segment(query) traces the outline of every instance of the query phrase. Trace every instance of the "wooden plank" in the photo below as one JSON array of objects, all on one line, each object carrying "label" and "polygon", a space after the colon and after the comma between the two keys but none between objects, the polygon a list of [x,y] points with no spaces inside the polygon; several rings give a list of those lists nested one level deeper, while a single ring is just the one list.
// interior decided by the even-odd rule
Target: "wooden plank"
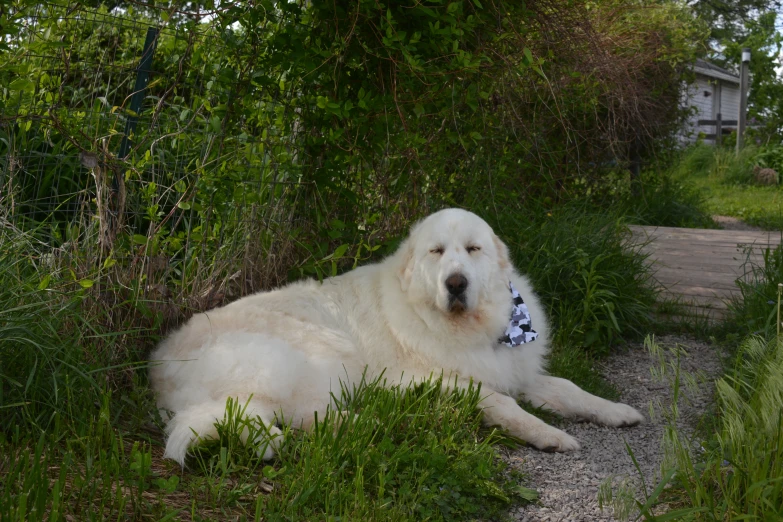
[{"label": "wooden plank", "polygon": [[665,285],[671,284],[690,285],[733,291],[736,287],[735,283],[736,277],[732,274],[709,272],[704,272],[681,270],[668,270],[662,269],[653,274],[656,280]]},{"label": "wooden plank", "polygon": [[692,259],[696,262],[707,262],[711,264],[724,265],[740,266],[749,261],[753,264],[759,264],[763,265],[763,255],[757,252],[752,252],[748,254],[744,254],[739,252],[724,252],[704,251],[694,252],[680,247],[677,249],[655,249],[643,250],[643,253],[648,254],[654,260],[661,260],[665,258],[674,258],[680,262],[687,262]]},{"label": "wooden plank", "polygon": [[707,287],[694,285],[674,284],[668,286],[666,291],[670,293],[680,295],[684,297],[692,297],[697,296],[704,297],[725,298],[729,298],[733,295],[738,294],[738,292],[724,289],[716,289],[711,287]]},{"label": "wooden plank", "polygon": [[685,239],[701,241],[715,240],[719,241],[721,240],[732,243],[748,243],[759,242],[779,244],[781,233],[777,231],[741,231],[714,229],[686,229],[674,227],[650,227],[630,226],[633,235],[653,239]]},{"label": "wooden plank", "polygon": [[693,236],[678,237],[669,235],[652,236],[649,241],[635,243],[642,248],[650,244],[654,245],[671,244],[713,246],[735,248],[752,247],[755,249],[775,248],[781,243],[774,239],[768,240],[768,238],[724,238],[720,237],[714,238],[700,238]]},{"label": "wooden plank", "polygon": [[676,270],[696,270],[710,272],[720,272],[734,274],[738,277],[750,272],[742,268],[741,264],[731,260],[724,260],[720,258],[714,258],[707,260],[698,257],[678,256],[673,256],[666,259],[655,259],[649,262],[654,269],[661,267]]},{"label": "wooden plank", "polygon": [[712,229],[697,229],[677,227],[655,226],[629,225],[628,228],[635,233],[645,234],[648,235],[654,233],[674,233],[682,235],[705,236],[723,236],[730,237],[736,235],[739,237],[749,235],[767,235],[780,236],[780,231],[774,231],[736,230]]},{"label": "wooden plank", "polygon": [[669,304],[676,306],[699,308],[704,308],[712,310],[727,310],[727,305],[725,300],[719,298],[707,296],[692,296],[670,295],[664,295],[663,298],[670,298]]},{"label": "wooden plank", "polygon": [[680,245],[676,249],[672,247],[645,251],[655,258],[664,258],[671,256],[685,258],[689,257],[714,262],[718,264],[726,264],[733,261],[738,266],[749,260],[755,263],[763,262],[763,254],[756,251],[744,253],[736,250],[704,247],[694,245],[689,249]]},{"label": "wooden plank", "polygon": [[772,249],[774,247],[762,244],[752,245],[739,245],[681,240],[677,241],[673,240],[661,240],[650,246],[646,245],[641,247],[642,250],[646,249],[654,252],[668,251],[686,253],[713,253],[711,252],[730,255],[741,255],[747,253],[755,255],[763,255],[768,248]]},{"label": "wooden plank", "polygon": [[757,256],[763,256],[768,247],[772,250],[773,246],[762,245],[750,246],[742,246],[707,243],[705,242],[664,240],[651,245],[647,245],[641,246],[636,249],[649,252],[664,253],[670,252],[683,253],[706,253],[717,252],[723,255],[744,255],[749,254]]}]

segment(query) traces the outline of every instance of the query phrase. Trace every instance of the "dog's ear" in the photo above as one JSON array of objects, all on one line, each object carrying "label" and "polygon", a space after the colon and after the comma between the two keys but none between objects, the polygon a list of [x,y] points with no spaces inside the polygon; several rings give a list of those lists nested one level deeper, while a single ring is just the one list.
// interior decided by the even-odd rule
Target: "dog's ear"
[{"label": "dog's ear", "polygon": [[414,260],[413,249],[409,241],[405,241],[400,248],[399,261],[397,274],[399,279],[402,291],[407,292],[411,282],[414,265]]},{"label": "dog's ear", "polygon": [[495,235],[493,233],[493,242],[495,246],[497,252],[498,258],[498,263],[502,271],[504,271],[509,269],[511,265],[509,258],[508,249],[506,245]]}]

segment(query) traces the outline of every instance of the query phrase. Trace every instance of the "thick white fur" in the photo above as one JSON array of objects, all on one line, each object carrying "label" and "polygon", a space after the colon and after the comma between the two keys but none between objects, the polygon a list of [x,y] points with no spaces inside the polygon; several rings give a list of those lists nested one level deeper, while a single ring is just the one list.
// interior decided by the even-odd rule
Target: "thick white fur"
[{"label": "thick white fur", "polygon": [[[482,382],[484,421],[497,426],[543,450],[566,451],[579,449],[576,439],[530,415],[517,404],[516,397],[523,395],[533,404],[562,414],[613,426],[635,425],[644,417],[631,407],[592,396],[567,380],[544,375],[543,367],[549,344],[549,328],[546,317],[526,278],[515,272],[508,259],[506,247],[481,218],[464,210],[448,209],[433,214],[415,226],[397,252],[385,260],[324,281],[309,280],[244,298],[219,309],[195,316],[154,350],[150,375],[161,408],[175,413],[168,425],[166,456],[183,463],[189,446],[200,438],[216,436],[215,421],[223,418],[227,398],[232,397],[248,403],[247,415],[264,423],[275,436],[281,432],[272,426],[279,418],[305,428],[312,424],[315,411],[322,417],[330,401],[330,391],[339,395],[340,382],[359,382],[365,367],[371,377],[383,371],[390,382],[426,378],[434,373]],[[513,348],[497,344],[509,320],[512,305],[508,281],[523,295],[539,339]],[[468,278],[464,307],[451,307],[445,280],[457,272]],[[273,455],[267,447],[265,458]],[[277,448],[279,439],[269,445]]]}]

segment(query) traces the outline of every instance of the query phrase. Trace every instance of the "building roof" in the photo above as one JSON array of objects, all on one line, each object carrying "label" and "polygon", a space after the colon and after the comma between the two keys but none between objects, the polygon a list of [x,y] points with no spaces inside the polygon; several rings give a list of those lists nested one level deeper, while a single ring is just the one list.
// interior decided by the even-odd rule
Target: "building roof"
[{"label": "building roof", "polygon": [[697,59],[693,67],[695,73],[722,80],[739,85],[740,79],[738,75],[728,70],[702,59]]}]

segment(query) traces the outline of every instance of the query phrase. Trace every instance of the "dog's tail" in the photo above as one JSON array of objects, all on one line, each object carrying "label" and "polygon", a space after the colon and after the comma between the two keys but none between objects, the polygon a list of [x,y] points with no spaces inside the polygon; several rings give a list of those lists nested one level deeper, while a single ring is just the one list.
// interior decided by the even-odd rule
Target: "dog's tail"
[{"label": "dog's tail", "polygon": [[[164,454],[164,458],[173,459],[183,466],[189,448],[203,439],[217,438],[218,434],[216,423],[225,419],[227,412],[227,399],[222,401],[211,401],[189,406],[182,410],[177,412],[169,422],[166,430],[168,435]],[[265,460],[271,459],[282,443],[282,432],[270,419],[275,417],[269,414],[269,410],[261,403],[251,399],[242,406],[242,416],[254,421],[259,420],[260,424],[253,422],[257,429],[250,431],[247,426],[241,428],[240,437],[243,443],[247,443],[248,436],[253,435],[251,443],[255,445],[257,454]]]}]

